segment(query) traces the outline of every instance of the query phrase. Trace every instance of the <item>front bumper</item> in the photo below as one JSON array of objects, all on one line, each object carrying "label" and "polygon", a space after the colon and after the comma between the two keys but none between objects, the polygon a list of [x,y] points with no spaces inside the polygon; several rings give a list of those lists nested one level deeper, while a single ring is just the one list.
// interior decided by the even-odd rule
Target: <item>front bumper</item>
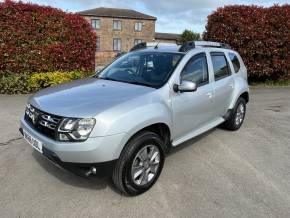
[{"label": "front bumper", "polygon": [[64,168],[68,168],[77,166],[81,168],[86,168],[94,166],[97,166],[112,165],[116,159],[118,159],[121,152],[126,142],[127,138],[127,134],[123,133],[109,136],[89,138],[83,142],[61,142],[53,140],[45,136],[38,132],[32,127],[22,118],[21,121],[21,125],[20,129],[23,129],[37,139],[43,143],[43,154],[51,160]]}]

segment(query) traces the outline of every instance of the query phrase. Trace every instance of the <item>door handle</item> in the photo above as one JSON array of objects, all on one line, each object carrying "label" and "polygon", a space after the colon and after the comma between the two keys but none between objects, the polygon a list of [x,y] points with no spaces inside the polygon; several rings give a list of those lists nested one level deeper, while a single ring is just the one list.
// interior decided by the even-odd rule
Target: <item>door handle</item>
[{"label": "door handle", "polygon": [[230,82],[229,87],[233,89],[234,88],[234,84],[232,82],[231,84]]},{"label": "door handle", "polygon": [[205,95],[209,97],[207,98],[212,98],[213,97],[213,93],[210,92]]}]

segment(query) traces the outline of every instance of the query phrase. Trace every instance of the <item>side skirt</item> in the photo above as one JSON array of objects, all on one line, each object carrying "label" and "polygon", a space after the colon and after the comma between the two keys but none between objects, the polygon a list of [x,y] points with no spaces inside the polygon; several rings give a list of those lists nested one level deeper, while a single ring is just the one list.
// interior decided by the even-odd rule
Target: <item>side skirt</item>
[{"label": "side skirt", "polygon": [[182,143],[201,134],[217,126],[225,121],[225,119],[221,117],[214,121],[200,128],[189,133],[183,137],[180,138],[173,141],[172,144],[173,147],[177,146]]}]

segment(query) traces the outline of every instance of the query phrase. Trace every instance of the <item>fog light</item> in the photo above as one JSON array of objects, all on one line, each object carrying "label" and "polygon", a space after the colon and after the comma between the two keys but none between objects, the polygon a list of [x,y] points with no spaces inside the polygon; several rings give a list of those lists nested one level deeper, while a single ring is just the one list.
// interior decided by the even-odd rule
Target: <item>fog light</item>
[{"label": "fog light", "polygon": [[62,141],[67,141],[70,139],[64,134],[59,134],[59,139]]}]

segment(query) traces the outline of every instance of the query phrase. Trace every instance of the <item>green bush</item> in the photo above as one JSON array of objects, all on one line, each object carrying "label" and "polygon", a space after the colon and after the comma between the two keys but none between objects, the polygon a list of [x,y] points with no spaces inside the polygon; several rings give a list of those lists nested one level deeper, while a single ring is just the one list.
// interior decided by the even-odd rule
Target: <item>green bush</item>
[{"label": "green bush", "polygon": [[2,75],[0,78],[0,94],[27,94],[33,91],[29,85],[29,81],[30,75],[28,74],[23,74],[19,75]]},{"label": "green bush", "polygon": [[86,72],[80,71],[76,71],[66,72],[54,71],[56,72],[36,73],[31,75],[27,74],[15,75],[3,75],[0,80],[0,94],[26,94],[41,90],[41,89],[49,87],[55,85],[64,83],[69,82],[73,80],[80,79],[87,77],[91,74]]}]

